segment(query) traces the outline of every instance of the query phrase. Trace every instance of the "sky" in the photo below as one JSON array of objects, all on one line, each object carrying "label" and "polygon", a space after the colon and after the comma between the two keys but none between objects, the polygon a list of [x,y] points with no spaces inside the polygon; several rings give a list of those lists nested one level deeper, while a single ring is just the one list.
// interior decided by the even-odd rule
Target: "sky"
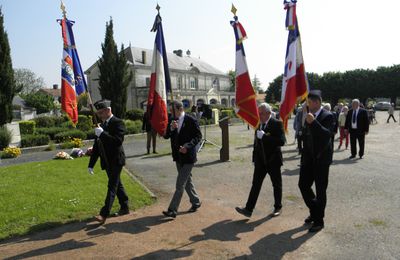
[{"label": "sky", "polygon": [[[155,33],[150,32],[156,14],[155,5],[160,4],[167,51],[171,52],[176,49],[191,50],[191,56],[199,58],[224,72],[235,68],[235,45],[234,34],[229,22],[234,18],[231,9],[232,1],[220,0],[78,0],[64,0],[68,18],[76,22],[73,28],[77,48],[84,71],[90,67],[101,55],[101,45],[104,40],[106,22],[112,17],[114,24],[114,38],[120,49],[120,45],[153,49]],[[306,71],[320,74],[331,71],[343,71],[361,68],[375,69],[380,66],[389,66],[400,63],[400,51],[395,50],[400,38],[398,31],[398,11],[400,7],[400,1],[385,1],[367,0],[361,1],[339,0],[332,1],[320,0],[298,0],[297,11]],[[0,0],[10,44],[14,68],[27,68],[44,79],[47,87],[60,83],[62,47],[61,26],[55,21],[62,17],[59,0]],[[287,40],[287,32],[285,28],[285,13],[282,0],[236,0],[237,16],[247,32],[248,38],[244,43],[249,71],[252,78],[256,75],[260,80],[264,89],[278,76],[283,73]]]}]

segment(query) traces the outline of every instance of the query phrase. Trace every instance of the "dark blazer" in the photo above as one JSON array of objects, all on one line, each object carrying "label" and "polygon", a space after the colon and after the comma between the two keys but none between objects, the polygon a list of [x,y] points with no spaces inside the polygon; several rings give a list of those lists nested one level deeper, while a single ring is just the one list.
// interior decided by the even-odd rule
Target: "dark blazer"
[{"label": "dark blazer", "polygon": [[143,121],[142,128],[143,131],[150,132],[152,129],[148,114],[148,112],[146,111],[143,116],[143,120],[141,121]]},{"label": "dark blazer", "polygon": [[105,162],[105,158],[101,158],[101,167],[103,170],[107,168],[107,162],[109,167],[115,165],[125,165],[125,154],[124,150],[123,145],[125,130],[125,126],[123,121],[117,117],[113,116],[109,121],[107,125],[103,124],[101,125],[104,130],[100,136],[95,139],[95,143],[93,147],[93,152],[90,158],[89,164],[88,168],[93,168],[99,157],[101,155],[99,149],[98,139],[100,140],[104,148],[106,160]]},{"label": "dark blazer", "polygon": [[303,141],[304,139],[304,146],[301,159],[302,164],[312,164],[316,163],[323,164],[331,164],[333,155],[332,137],[334,130],[335,126],[334,117],[332,113],[326,110],[322,109],[320,113],[317,117],[311,124],[305,123],[304,130]]},{"label": "dark blazer", "polygon": [[286,140],[282,122],[276,119],[271,117],[269,121],[264,130],[265,133],[262,139],[258,139],[256,134],[257,132],[256,130],[255,135],[253,149],[253,162],[256,164],[263,163],[266,167],[275,166],[281,166],[283,163],[281,148],[285,143]]},{"label": "dark blazer", "polygon": [[364,134],[367,132],[369,132],[369,125],[368,112],[364,109],[360,107],[359,110],[357,117],[357,129],[352,129],[352,123],[353,109],[350,109],[348,112],[347,117],[346,115],[345,129],[349,130],[350,133],[359,133]]},{"label": "dark blazer", "polygon": [[[202,137],[199,125],[197,120],[189,114],[185,113],[184,120],[181,128],[179,134],[177,129],[171,131],[170,127],[171,119],[168,125],[166,133],[164,137],[166,139],[171,138],[171,145],[173,161],[183,164],[194,164],[197,160],[197,152],[196,145],[201,141]],[[179,146],[183,146],[187,148],[187,153],[185,154],[179,152]]]}]

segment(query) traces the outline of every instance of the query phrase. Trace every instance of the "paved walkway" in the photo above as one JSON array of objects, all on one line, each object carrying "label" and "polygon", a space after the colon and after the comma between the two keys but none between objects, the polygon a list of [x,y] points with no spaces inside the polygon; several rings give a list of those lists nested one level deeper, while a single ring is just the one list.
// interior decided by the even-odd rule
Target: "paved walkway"
[{"label": "paved walkway", "polygon": [[[284,207],[282,216],[275,218],[269,218],[273,203],[271,181],[266,179],[252,218],[248,220],[237,214],[233,207],[245,204],[250,187],[252,175],[251,152],[252,133],[243,124],[230,127],[231,162],[218,163],[219,150],[213,146],[207,145],[199,155],[199,161],[193,171],[195,184],[204,204],[197,213],[189,214],[185,212],[190,206],[186,194],[183,199],[178,217],[172,221],[165,220],[160,213],[167,207],[175,185],[176,172],[169,153],[168,142],[160,139],[159,155],[142,155],[145,150],[143,137],[134,138],[125,144],[128,157],[127,168],[136,174],[159,198],[156,204],[123,217],[109,219],[104,226],[99,227],[92,222],[71,224],[29,236],[0,242],[0,258],[17,259],[32,257],[49,258],[108,258],[169,259],[184,258],[205,259],[400,259],[400,253],[400,214],[399,173],[399,124],[386,124],[386,112],[377,114],[379,124],[372,126],[366,141],[366,154],[363,160],[348,160],[349,150],[336,151],[330,173],[325,229],[317,234],[309,234],[303,224],[304,218],[308,215],[297,186],[299,157],[293,144],[293,136],[288,136],[288,145],[284,147],[283,186]],[[207,139],[220,143],[218,128],[207,129]]]}]

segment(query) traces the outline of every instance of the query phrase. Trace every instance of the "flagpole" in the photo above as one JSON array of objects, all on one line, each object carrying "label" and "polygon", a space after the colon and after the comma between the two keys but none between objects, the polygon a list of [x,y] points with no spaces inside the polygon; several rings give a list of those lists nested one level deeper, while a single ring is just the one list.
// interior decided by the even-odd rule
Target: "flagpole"
[{"label": "flagpole", "polygon": [[[95,114],[93,102],[89,90],[88,92],[87,86],[88,85],[84,84],[86,93],[87,93],[89,104],[90,109],[92,114],[92,119],[93,127],[99,127],[100,124],[99,123],[97,119],[96,112]],[[98,139],[94,142],[97,142],[99,150],[100,155],[103,159],[107,167],[108,167],[108,161],[106,156],[105,151],[103,144],[99,138],[96,138]],[[60,7],[62,11],[64,20],[67,21],[66,10],[65,6],[61,0],[61,5]],[[83,75],[82,75],[83,77],[85,76]],[[79,58],[78,61],[79,63]]]}]

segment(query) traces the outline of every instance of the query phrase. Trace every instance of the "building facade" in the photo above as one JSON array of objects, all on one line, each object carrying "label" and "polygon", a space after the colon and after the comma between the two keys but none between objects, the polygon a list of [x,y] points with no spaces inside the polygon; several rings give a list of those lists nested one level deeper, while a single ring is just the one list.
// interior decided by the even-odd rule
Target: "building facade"
[{"label": "building facade", "polygon": [[[174,98],[182,101],[185,107],[189,107],[193,105],[210,104],[219,104],[232,108],[235,104],[235,92],[231,92],[230,79],[227,73],[222,72],[198,58],[194,58],[190,56],[190,50],[184,56],[182,50],[177,50],[172,53],[167,53],[172,89]],[[127,109],[139,108],[143,109],[146,107],[150,81],[153,50],[133,47],[129,47],[124,50],[133,75],[133,78],[128,88]],[[99,70],[96,62],[86,71],[88,87],[91,96],[94,101],[101,99],[98,82],[99,74]]]}]

